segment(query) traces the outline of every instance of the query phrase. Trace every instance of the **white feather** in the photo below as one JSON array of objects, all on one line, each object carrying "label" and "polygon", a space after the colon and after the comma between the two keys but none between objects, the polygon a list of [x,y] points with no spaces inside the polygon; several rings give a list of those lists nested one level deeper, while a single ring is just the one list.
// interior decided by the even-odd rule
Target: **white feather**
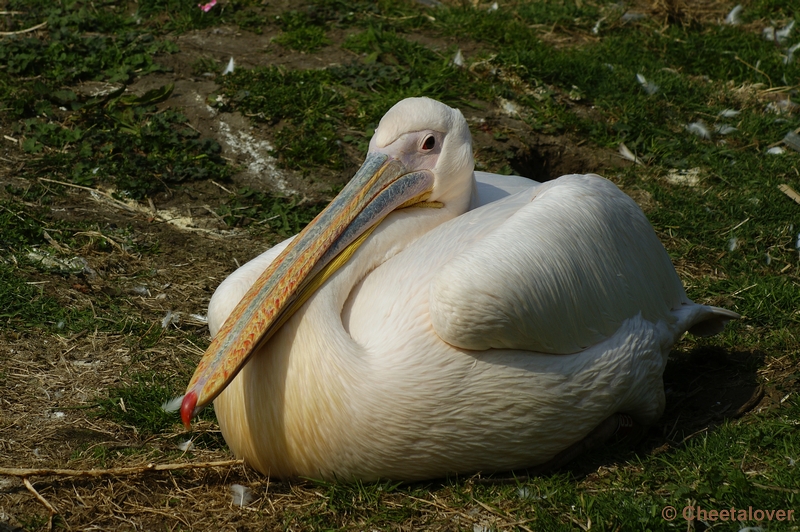
[{"label": "white feather", "polygon": [[646,18],[645,14],[631,11],[627,11],[622,15],[621,20],[624,22],[632,22],[640,20]]},{"label": "white feather", "polygon": [[648,95],[653,95],[657,93],[659,89],[658,86],[650,82],[641,74],[637,74],[636,78],[639,83]]},{"label": "white feather", "polygon": [[194,450],[195,447],[191,439],[188,439],[177,444],[177,448],[183,452],[188,452]]},{"label": "white feather", "polygon": [[711,134],[703,121],[700,120],[686,125],[685,128],[688,132],[693,134],[701,138],[706,139],[711,139]]},{"label": "white feather", "polygon": [[741,23],[739,16],[743,10],[743,5],[739,4],[732,9],[728,14],[725,19],[725,23],[731,25],[737,25]]},{"label": "white feather", "polygon": [[132,291],[136,294],[142,296],[146,296],[150,297],[150,292],[148,288],[142,285],[138,285],[138,286],[133,287]]},{"label": "white feather", "polygon": [[519,106],[514,102],[501,97],[498,100],[500,104],[500,108],[506,116],[515,117],[519,116]]},{"label": "white feather", "polygon": [[162,328],[164,329],[168,328],[171,324],[176,324],[180,323],[181,316],[181,312],[176,311],[168,310],[164,317],[162,318],[161,323]]},{"label": "white feather", "polygon": [[737,110],[731,109],[726,109],[724,110],[719,112],[717,116],[724,118],[733,118],[737,116],[742,112]]},{"label": "white feather", "polygon": [[235,66],[234,58],[230,57],[229,61],[222,73],[222,75],[226,75],[234,72]]},{"label": "white feather", "polygon": [[763,29],[762,32],[763,37],[767,40],[776,42],[780,44],[787,40],[793,29],[795,23],[793,19],[789,24],[777,31],[774,27],[770,26]]},{"label": "white feather", "polygon": [[459,49],[458,49],[451,62],[454,66],[461,67],[465,66],[464,65],[464,58],[461,50]]},{"label": "white feather", "polygon": [[639,165],[643,165],[643,162],[634,154],[630,150],[624,143],[621,143],[619,147],[619,153],[622,157]]},{"label": "white feather", "polygon": [[177,412],[179,410],[184,397],[183,395],[172,399],[165,402],[161,405],[162,410],[169,413]]},{"label": "white feather", "polygon": [[794,60],[794,54],[799,48],[800,50],[800,43],[798,43],[788,48],[787,53],[783,60],[783,63],[787,65],[791,64]]},{"label": "white feather", "polygon": [[783,140],[784,144],[796,151],[800,151],[800,135],[799,135],[793,131],[789,131],[784,137]]},{"label": "white feather", "polygon": [[794,28],[795,22],[793,19],[789,24],[780,30],[775,31],[775,36],[778,42],[782,43],[788,38]]},{"label": "white feather", "polygon": [[727,124],[715,124],[714,128],[716,132],[722,135],[727,135],[736,131],[737,131],[737,128]]},{"label": "white feather", "polygon": [[230,486],[230,490],[232,497],[232,505],[243,507],[248,505],[252,502],[254,497],[251,489],[245,486],[238,484],[233,484]]}]

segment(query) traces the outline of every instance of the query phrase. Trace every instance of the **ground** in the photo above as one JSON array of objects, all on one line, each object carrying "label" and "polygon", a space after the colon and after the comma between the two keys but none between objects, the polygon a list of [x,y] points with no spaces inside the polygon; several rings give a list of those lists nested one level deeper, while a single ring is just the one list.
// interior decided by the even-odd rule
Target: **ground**
[{"label": "ground", "polygon": [[[194,138],[215,140],[220,145],[220,174],[148,186],[144,193],[128,193],[112,177],[81,179],[50,158],[76,151],[79,140],[54,146],[23,122],[32,118],[3,104],[0,173],[4,298],[0,339],[0,530],[80,529],[209,530],[317,529],[321,528],[483,530],[581,528],[597,527],[627,529],[632,515],[655,530],[667,526],[660,508],[679,499],[724,507],[728,496],[776,508],[797,508],[797,439],[789,429],[797,424],[800,361],[796,354],[795,294],[781,299],[773,286],[745,301],[763,275],[797,287],[797,258],[788,216],[738,238],[739,206],[720,216],[729,191],[712,154],[667,153],[657,142],[686,133],[671,123],[671,133],[623,137],[648,163],[645,169],[620,155],[613,132],[625,131],[623,106],[603,108],[604,97],[565,81],[535,81],[492,56],[498,43],[475,38],[466,25],[457,31],[421,22],[394,28],[401,16],[447,20],[445,9],[493,10],[489,3],[426,7],[427,2],[404,4],[399,15],[385,6],[350,23],[344,3],[325,21],[326,44],[309,51],[275,43],[292,28],[274,18],[298,8],[290,2],[264,2],[254,11],[264,22],[256,32],[246,22],[223,19],[217,24],[180,27],[168,10],[150,16],[175,49],[155,55],[159,69],[123,80],[68,79],[59,87],[85,102],[106,85],[139,99],[170,85],[174,88],[145,111],[150,117],[179,109]],[[345,101],[336,104],[347,121],[316,116],[315,129],[334,123],[338,162],[310,167],[281,154],[282,132],[302,126],[293,115],[263,117],[248,105],[257,88],[243,89],[218,73],[233,57],[236,72],[279,65],[278,76],[293,71],[323,72],[359,61],[374,64],[357,39],[372,22],[433,55],[442,66],[459,49],[469,65],[456,74],[483,87],[457,102],[471,126],[478,168],[546,180],[568,173],[598,172],[610,178],[642,206],[670,252],[692,298],[745,313],[744,321],[721,340],[688,339],[673,352],[666,370],[667,409],[661,420],[637,439],[603,448],[559,471],[528,477],[526,472],[438,480],[422,484],[339,485],[306,479],[272,480],[241,464],[208,465],[232,459],[211,413],[187,431],[158,405],[181,391],[210,339],[204,317],[215,286],[239,266],[295,231],[343,185],[358,165],[374,119],[356,117]],[[631,4],[620,13],[635,13],[661,27],[717,24],[733,6],[719,2],[699,3],[694,11],[677,2]],[[600,41],[589,22],[533,24],[517,14],[537,40],[556,51],[590,47]],[[697,237],[687,210],[670,217],[683,204],[702,206],[721,220],[709,231],[721,244]],[[791,104],[793,92],[761,87],[738,97],[760,113],[768,99]],[[759,199],[742,180],[736,206],[787,201],[781,214],[795,207],[779,193]],[[736,244],[757,246],[744,274],[729,265]],[[731,472],[711,466],[729,447],[742,444],[746,449]],[[72,473],[28,475],[32,487],[1,468],[70,469]],[[374,56],[387,70],[405,64],[399,48],[386,52],[378,43]],[[751,135],[732,146],[742,152],[780,144]],[[638,489],[646,491],[649,503],[624,517],[622,509]],[[668,175],[684,175],[698,164],[701,187],[670,182]],[[762,303],[786,308],[779,325],[759,317]],[[792,183],[798,157],[789,151],[787,165],[772,174]],[[144,471],[149,464],[197,464],[195,469]],[[136,468],[94,478],[81,477],[78,470]],[[81,110],[51,110],[67,129]],[[249,487],[252,499],[237,505],[234,485]],[[759,33],[767,18],[749,20],[742,32]],[[609,20],[615,8],[588,2]],[[363,101],[382,91],[380,84],[363,89]],[[714,105],[735,101],[737,92],[727,90]],[[221,2],[218,11],[257,3]],[[686,83],[708,84],[685,69]],[[116,112],[111,100],[102,100],[106,117]],[[23,144],[27,138],[40,139],[44,148]],[[561,126],[542,126],[541,120],[564,120]],[[123,14],[137,14],[137,3],[129,3]],[[795,68],[784,85],[798,85]],[[47,27],[31,34],[46,41]],[[431,90],[450,99],[447,87]],[[791,112],[782,119],[799,126]],[[690,527],[711,525],[689,520]]]}]

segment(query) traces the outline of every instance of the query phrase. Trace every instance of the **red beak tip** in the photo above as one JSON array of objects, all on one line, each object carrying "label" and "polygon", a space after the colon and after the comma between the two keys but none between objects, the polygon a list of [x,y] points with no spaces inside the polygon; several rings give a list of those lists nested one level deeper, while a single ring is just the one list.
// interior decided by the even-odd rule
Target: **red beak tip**
[{"label": "red beak tip", "polygon": [[197,403],[197,395],[195,391],[191,391],[184,396],[180,409],[181,413],[181,416],[184,426],[187,430],[191,430],[191,421],[194,415],[195,408]]}]

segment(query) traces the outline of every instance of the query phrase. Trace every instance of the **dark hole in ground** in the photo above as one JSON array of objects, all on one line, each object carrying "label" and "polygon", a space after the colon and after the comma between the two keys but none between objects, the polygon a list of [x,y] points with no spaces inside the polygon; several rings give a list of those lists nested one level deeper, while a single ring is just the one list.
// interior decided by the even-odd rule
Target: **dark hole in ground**
[{"label": "dark hole in ground", "polygon": [[587,146],[577,144],[565,136],[552,137],[548,136],[530,139],[529,144],[523,144],[513,150],[508,158],[508,163],[513,173],[541,182],[552,180],[564,175],[573,174],[599,173],[607,176],[613,170],[630,164],[612,151],[600,150]]},{"label": "dark hole in ground", "polygon": [[547,157],[533,148],[528,147],[517,149],[514,157],[509,160],[509,164],[514,173],[521,176],[541,182],[548,181],[560,176],[550,174],[550,162]]}]

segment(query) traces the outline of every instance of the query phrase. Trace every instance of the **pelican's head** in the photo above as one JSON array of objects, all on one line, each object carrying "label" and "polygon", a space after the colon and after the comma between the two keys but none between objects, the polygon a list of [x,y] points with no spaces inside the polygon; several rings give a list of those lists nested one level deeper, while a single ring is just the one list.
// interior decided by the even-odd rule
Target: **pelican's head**
[{"label": "pelican's head", "polygon": [[187,429],[192,417],[222,391],[243,366],[251,354],[270,337],[335,270],[345,262],[378,224],[392,211],[413,206],[444,207],[458,214],[466,210],[474,186],[471,138],[466,121],[460,112],[430,98],[408,98],[394,105],[382,119],[371,141],[366,160],[345,188],[298,236],[265,271],[238,304],[219,331],[201,360],[189,384],[181,406],[181,414]]},{"label": "pelican's head", "polygon": [[393,106],[382,118],[369,145],[369,154],[385,154],[400,161],[407,168],[413,170],[430,170],[433,175],[433,185],[429,200],[444,203],[463,201],[472,192],[474,161],[472,153],[472,140],[467,123],[460,111],[430,98],[421,97],[404,99]]}]

